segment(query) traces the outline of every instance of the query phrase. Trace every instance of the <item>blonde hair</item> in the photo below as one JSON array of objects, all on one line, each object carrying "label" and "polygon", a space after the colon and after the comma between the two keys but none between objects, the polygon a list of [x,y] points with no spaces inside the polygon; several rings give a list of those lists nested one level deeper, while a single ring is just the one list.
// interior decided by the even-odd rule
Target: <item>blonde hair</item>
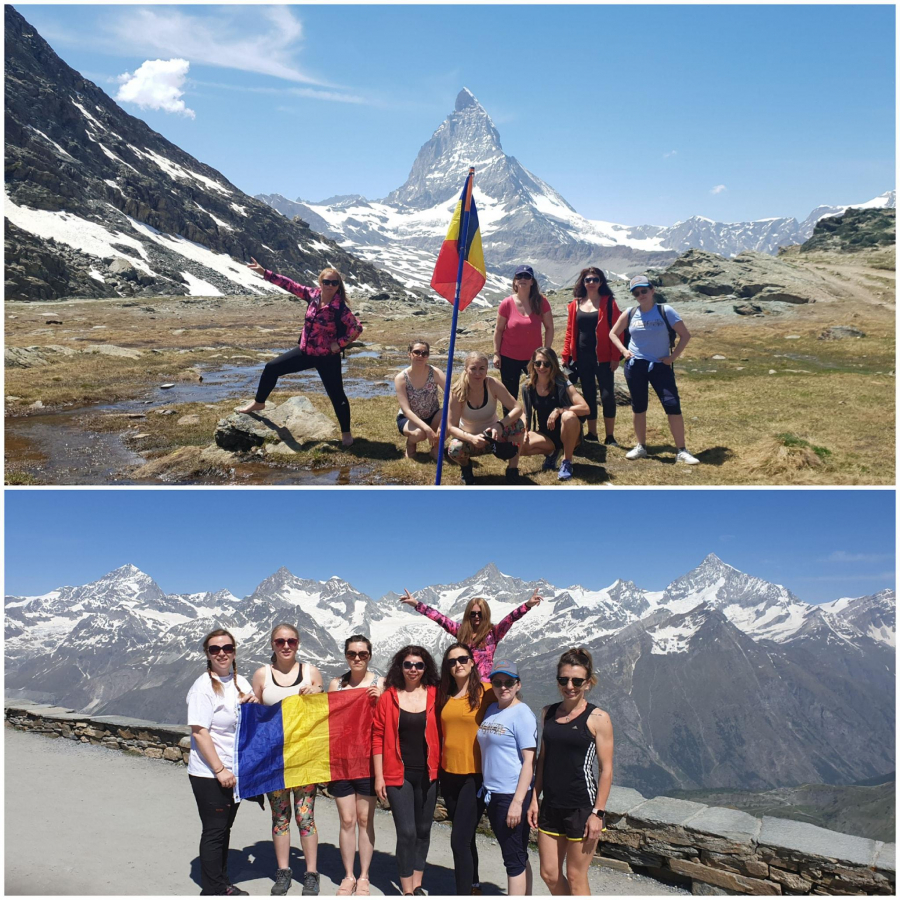
[{"label": "blonde hair", "polygon": [[[273,643],[275,635],[279,630],[284,629],[292,631],[298,642],[298,650],[299,646],[300,635],[298,629],[293,625],[286,623],[280,623],[273,628],[270,637],[270,644]],[[277,655],[274,650],[274,645],[273,647],[273,652],[270,659],[273,664],[277,661]]]},{"label": "blonde hair", "polygon": [[467,369],[470,363],[476,359],[490,366],[490,362],[486,354],[480,351],[470,351],[465,357],[463,369],[452,386],[451,394],[453,398],[459,402],[464,404],[468,397],[469,384],[468,379]]},{"label": "blonde hair", "polygon": [[[492,627],[490,607],[487,601],[480,597],[475,597],[468,602],[457,635],[458,641],[473,648],[480,648]],[[469,616],[472,610],[477,604],[482,610],[482,620],[477,630],[472,628]]]},{"label": "blonde hair", "polygon": [[319,272],[318,281],[320,289],[323,276],[328,272],[333,272],[339,282],[338,292],[340,295],[344,304],[347,304],[348,300],[346,289],[343,279],[343,277],[339,270],[331,266],[328,266]]},{"label": "blonde hair", "polygon": [[212,664],[207,652],[209,642],[212,638],[223,636],[228,638],[234,646],[235,650],[232,660],[232,665],[235,687],[240,698],[246,696],[244,692],[240,690],[237,680],[236,653],[237,647],[235,639],[227,630],[222,629],[218,629],[211,632],[204,638],[203,645],[204,653],[207,654],[207,672],[211,681],[213,690],[218,695],[223,694],[223,688],[221,682],[213,676]]}]

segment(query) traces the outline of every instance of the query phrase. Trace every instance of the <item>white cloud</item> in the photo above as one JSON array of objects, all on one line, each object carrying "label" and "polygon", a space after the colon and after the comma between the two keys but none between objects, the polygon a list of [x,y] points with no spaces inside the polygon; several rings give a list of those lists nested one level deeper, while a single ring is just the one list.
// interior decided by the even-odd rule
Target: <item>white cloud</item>
[{"label": "white cloud", "polygon": [[823,561],[832,562],[850,563],[861,562],[880,562],[893,559],[892,554],[876,553],[849,553],[842,550],[838,550],[830,553]]},{"label": "white cloud", "polygon": [[726,185],[720,184],[713,187],[710,191],[711,194],[715,195],[723,193],[727,190]]},{"label": "white cloud", "polygon": [[672,150],[667,152],[663,153],[663,158],[669,158],[675,155],[677,155],[677,150]]},{"label": "white cloud", "polygon": [[174,59],[164,60],[146,60],[133,74],[125,73],[119,77],[120,87],[114,99],[118,102],[132,103],[143,109],[155,109],[183,115],[190,118],[195,118],[194,110],[188,109],[181,98],[184,93],[182,89],[189,69],[189,61],[182,59]]},{"label": "white cloud", "polygon": [[313,88],[282,88],[250,86],[204,81],[191,79],[191,84],[196,86],[251,93],[287,96],[297,96],[334,102],[357,104],[370,103],[366,99],[360,96]]}]

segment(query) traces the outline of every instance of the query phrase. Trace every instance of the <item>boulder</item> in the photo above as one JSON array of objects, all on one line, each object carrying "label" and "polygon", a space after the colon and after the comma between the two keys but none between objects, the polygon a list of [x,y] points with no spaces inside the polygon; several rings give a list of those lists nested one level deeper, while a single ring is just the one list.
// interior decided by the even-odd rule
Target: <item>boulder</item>
[{"label": "boulder", "polygon": [[839,340],[849,338],[861,338],[866,337],[865,333],[851,326],[833,326],[828,328],[818,336],[818,340],[829,341]]},{"label": "boulder", "polygon": [[99,345],[90,345],[84,348],[83,353],[98,354],[114,357],[132,359],[139,359],[143,355],[141,351],[131,348],[126,348],[108,344],[101,344]]},{"label": "boulder", "polygon": [[247,452],[266,443],[284,444],[296,453],[307,442],[327,440],[335,436],[337,432],[334,422],[328,417],[317,411],[305,396],[294,396],[278,406],[268,403],[265,409],[251,414],[235,413],[219,421],[215,433],[215,443],[224,450],[235,452]]}]

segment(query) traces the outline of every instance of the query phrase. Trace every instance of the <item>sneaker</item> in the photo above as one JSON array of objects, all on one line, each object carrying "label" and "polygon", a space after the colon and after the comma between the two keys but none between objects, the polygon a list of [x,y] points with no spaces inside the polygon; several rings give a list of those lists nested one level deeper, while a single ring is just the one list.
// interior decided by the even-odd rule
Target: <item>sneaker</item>
[{"label": "sneaker", "polygon": [[571,479],[573,476],[573,466],[571,461],[564,459],[559,467],[558,480],[563,481]]},{"label": "sneaker", "polygon": [[617,441],[613,435],[607,435],[603,443],[607,446],[616,447],[620,447]]},{"label": "sneaker", "polygon": [[248,896],[249,892],[242,890],[235,885],[229,884],[229,885],[225,892],[225,895],[238,896],[236,895]]},{"label": "sneaker", "polygon": [[292,870],[288,868],[277,870],[275,883],[272,888],[270,894],[279,896],[287,894],[292,882]]},{"label": "sneaker", "polygon": [[582,439],[586,442],[599,442],[599,438],[597,434],[587,431]]},{"label": "sneaker", "polygon": [[546,456],[542,465],[542,471],[551,471],[556,470],[559,452],[558,450],[553,453]]},{"label": "sneaker", "polygon": [[302,892],[302,895],[310,895],[315,896],[319,894],[320,884],[320,877],[318,872],[307,872],[304,877]]},{"label": "sneaker", "polygon": [[507,484],[520,484],[519,472],[519,468],[507,468],[505,474],[505,479]]},{"label": "sneaker", "polygon": [[676,462],[683,462],[689,465],[699,464],[700,460],[695,457],[684,448],[683,448],[677,452],[676,458]]},{"label": "sneaker", "polygon": [[419,887],[415,888],[413,892],[414,895],[423,896],[427,896],[426,892],[424,890],[420,885]]},{"label": "sneaker", "polygon": [[637,444],[633,449],[626,454],[625,458],[629,460],[635,460],[645,458],[648,456],[647,450],[645,448],[642,444]]},{"label": "sneaker", "polygon": [[468,466],[461,466],[461,476],[464,485],[475,485],[475,479],[472,465]]}]

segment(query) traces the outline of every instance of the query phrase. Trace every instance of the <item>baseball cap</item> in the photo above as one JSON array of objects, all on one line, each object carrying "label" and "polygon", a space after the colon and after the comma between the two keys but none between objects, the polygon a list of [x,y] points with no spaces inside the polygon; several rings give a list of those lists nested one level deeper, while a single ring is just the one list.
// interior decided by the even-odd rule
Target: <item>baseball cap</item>
[{"label": "baseball cap", "polygon": [[648,287],[652,288],[652,284],[646,275],[638,275],[631,279],[629,287],[630,292],[639,287]]},{"label": "baseball cap", "polygon": [[505,659],[494,663],[490,676],[491,680],[496,674],[505,674],[518,680],[519,676],[518,669],[516,663]]},{"label": "baseball cap", "polygon": [[522,265],[517,267],[515,271],[515,276],[518,276],[522,274],[526,274],[534,278],[534,272],[532,267],[527,265]]}]

